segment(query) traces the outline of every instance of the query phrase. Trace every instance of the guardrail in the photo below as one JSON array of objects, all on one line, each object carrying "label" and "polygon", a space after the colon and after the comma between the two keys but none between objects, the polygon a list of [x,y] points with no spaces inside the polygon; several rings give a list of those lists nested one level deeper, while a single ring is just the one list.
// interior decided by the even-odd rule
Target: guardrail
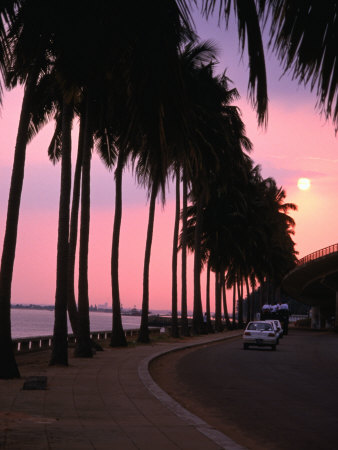
[{"label": "guardrail", "polygon": [[310,261],[312,261],[324,256],[337,252],[338,252],[338,243],[333,245],[332,245],[312,253],[302,258],[298,261],[297,265],[301,265]]},{"label": "guardrail", "polygon": [[[14,351],[16,354],[21,353],[33,352],[38,351],[49,350],[52,346],[52,341],[53,335],[47,336],[38,336],[21,338],[17,338],[12,340]],[[90,337],[95,340],[100,341],[106,340],[111,338],[112,332],[110,331],[98,331],[90,333]],[[137,336],[139,332],[139,329],[129,329],[124,331],[126,337]],[[162,327],[149,327],[149,334],[159,334]],[[68,344],[71,345],[76,343],[76,338],[74,334],[68,334]]]}]

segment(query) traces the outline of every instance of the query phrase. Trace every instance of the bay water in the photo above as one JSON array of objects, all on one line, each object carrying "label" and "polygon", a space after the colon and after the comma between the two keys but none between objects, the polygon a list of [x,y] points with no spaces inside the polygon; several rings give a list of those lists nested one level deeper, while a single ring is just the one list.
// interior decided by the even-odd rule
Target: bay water
[{"label": "bay water", "polygon": [[[11,311],[12,339],[27,337],[43,336],[53,335],[54,319],[54,311],[45,310],[21,309],[13,308]],[[97,331],[111,331],[112,327],[112,313],[96,312],[90,312],[90,328],[92,332]],[[124,330],[131,329],[139,329],[141,318],[140,316],[122,316],[122,322]],[[68,333],[72,332],[69,322],[68,323]]]}]

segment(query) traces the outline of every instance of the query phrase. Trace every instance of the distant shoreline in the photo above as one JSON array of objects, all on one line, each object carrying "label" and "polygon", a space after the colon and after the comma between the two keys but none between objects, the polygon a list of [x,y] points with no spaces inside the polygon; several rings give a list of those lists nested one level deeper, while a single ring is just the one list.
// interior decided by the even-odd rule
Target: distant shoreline
[{"label": "distant shoreline", "polygon": [[[37,310],[41,310],[54,311],[55,308],[54,305],[47,305],[25,304],[12,304],[11,307],[13,309]],[[121,312],[122,315],[131,316],[141,316],[141,311],[136,309],[137,308],[131,308],[133,309],[123,310]],[[92,304],[89,308],[90,313],[91,312],[99,312],[108,313],[112,314],[112,309],[106,308],[99,308],[96,306],[92,306]]]}]

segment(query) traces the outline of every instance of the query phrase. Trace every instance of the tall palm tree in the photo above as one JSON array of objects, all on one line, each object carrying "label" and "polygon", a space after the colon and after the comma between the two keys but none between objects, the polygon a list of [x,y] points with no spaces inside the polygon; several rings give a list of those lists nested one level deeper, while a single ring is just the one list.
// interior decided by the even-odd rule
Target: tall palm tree
[{"label": "tall palm tree", "polygon": [[182,192],[182,229],[180,239],[180,246],[182,254],[181,259],[181,331],[183,336],[190,336],[188,321],[187,310],[187,203],[188,199],[186,170],[183,166]]},{"label": "tall palm tree", "polygon": [[[74,175],[72,199],[69,233],[69,246],[68,253],[67,276],[67,305],[68,313],[73,332],[77,337],[78,317],[78,313],[76,304],[74,280],[75,278],[75,265],[78,229],[78,222],[80,198],[82,163],[82,156],[84,133],[84,120],[80,120],[80,125],[78,141],[77,155]],[[79,113],[81,116],[81,111]]]},{"label": "tall palm tree", "polygon": [[173,239],[172,262],[172,314],[171,329],[171,333],[173,337],[178,337],[178,322],[177,307],[178,303],[177,282],[177,264],[179,228],[180,210],[180,170],[178,166],[175,171],[175,190],[176,194],[175,209],[175,219]]},{"label": "tall palm tree", "polygon": [[213,329],[211,323],[211,317],[210,298],[210,280],[211,268],[210,259],[208,259],[207,268],[206,288],[206,313],[207,331],[209,332],[213,332]]},{"label": "tall palm tree", "polygon": [[1,45],[0,54],[1,74],[6,76],[6,81],[9,86],[13,87],[19,82],[25,86],[16,142],[8,203],[6,224],[0,270],[0,359],[5,363],[1,365],[0,378],[12,378],[19,377],[19,372],[14,357],[11,340],[10,304],[12,279],[15,255],[20,205],[24,174],[26,151],[27,144],[29,137],[29,128],[31,116],[32,102],[35,87],[37,83],[40,71],[45,67],[45,48],[46,41],[43,34],[36,47],[34,41],[28,64],[24,50],[20,47],[21,30],[19,25],[21,21],[16,9],[20,2],[5,2],[0,8],[0,37]]},{"label": "tall palm tree", "polygon": [[143,284],[142,307],[142,312],[140,329],[138,338],[138,342],[144,343],[148,343],[150,341],[149,336],[148,324],[149,304],[149,271],[153,231],[155,212],[156,199],[158,190],[158,186],[156,184],[152,184],[151,193],[149,207],[149,211],[147,233],[144,262],[143,277]]},{"label": "tall palm tree", "polygon": [[75,356],[80,357],[92,357],[93,355],[90,337],[89,306],[88,285],[88,254],[89,236],[90,214],[90,177],[91,155],[93,140],[93,128],[92,119],[93,109],[92,104],[93,100],[90,89],[85,96],[85,111],[83,120],[85,120],[82,165],[81,200],[81,216],[80,235],[79,258],[78,306],[78,317],[77,338],[75,352]]},{"label": "tall palm tree", "polygon": [[[193,178],[198,179],[196,168],[202,166],[198,148],[201,140],[199,134],[193,131],[191,132],[185,144],[181,149],[178,156],[179,162],[183,169],[183,200],[181,241],[182,255],[182,331],[184,335],[189,335],[187,315],[186,263],[187,217],[187,190],[188,184],[191,184]],[[196,94],[202,87],[201,83],[202,79],[198,82],[198,78],[202,72],[202,67],[214,60],[217,53],[217,50],[211,42],[204,42],[192,41],[186,45],[182,52],[180,60],[182,69],[183,78],[187,87],[187,98],[189,107],[191,111],[189,115],[195,116],[198,123],[198,112],[200,108],[203,108],[196,99]],[[199,277],[201,260],[198,245],[195,250],[194,259],[194,325],[195,331],[202,329],[203,325],[203,318]],[[196,235],[196,242],[200,242],[200,237]],[[198,129],[198,125],[191,128],[194,130]],[[196,233],[200,233],[197,229]]]},{"label": "tall palm tree", "polygon": [[215,274],[215,329],[218,333],[219,332],[223,330],[222,318],[221,316],[222,298],[222,290],[221,279],[221,275],[220,271],[216,271]]},{"label": "tall palm tree", "polygon": [[121,313],[121,308],[119,286],[119,280],[118,261],[120,229],[122,214],[122,174],[125,161],[125,155],[122,147],[120,148],[115,173],[115,185],[116,187],[114,223],[112,249],[111,268],[112,287],[113,309],[113,319],[112,336],[110,346],[126,346],[127,342],[123,331]]},{"label": "tall palm tree", "polygon": [[68,332],[67,325],[67,283],[68,261],[69,225],[70,204],[71,182],[71,131],[73,115],[73,106],[64,97],[62,113],[62,150],[61,181],[59,211],[58,237],[57,260],[57,272],[55,302],[55,315],[52,350],[52,353],[50,361],[50,365],[60,364],[64,365],[68,365],[68,349],[67,336]]},{"label": "tall palm tree", "polygon": [[37,81],[38,73],[35,71],[29,75],[26,83],[24,96],[21,111],[15,150],[8,204],[6,226],[2,253],[0,273],[0,359],[4,362],[1,366],[0,373],[0,378],[14,378],[20,376],[14,357],[12,346],[11,333],[10,310],[11,289],[16,246],[18,225],[20,205],[23,182],[26,151],[26,147],[28,139],[28,130],[30,119],[30,105],[32,96],[32,92]]}]

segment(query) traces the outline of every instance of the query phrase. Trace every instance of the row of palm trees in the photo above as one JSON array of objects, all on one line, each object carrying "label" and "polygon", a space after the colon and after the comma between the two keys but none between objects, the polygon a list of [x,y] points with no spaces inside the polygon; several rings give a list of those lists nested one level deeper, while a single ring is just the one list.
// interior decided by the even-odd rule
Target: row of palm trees
[{"label": "row of palm trees", "polygon": [[[243,283],[246,287],[247,299],[250,304],[250,296],[258,283],[263,286],[267,281],[276,288],[280,287],[283,276],[293,268],[297,260],[292,236],[294,232],[294,220],[288,215],[288,211],[297,209],[293,203],[285,203],[285,191],[277,186],[275,180],[271,178],[263,179],[259,166],[253,166],[252,160],[244,154],[242,165],[231,169],[230,179],[217,180],[209,185],[210,197],[203,205],[200,220],[198,216],[198,200],[192,196],[192,203],[188,210],[188,246],[194,251],[196,244],[194,239],[198,220],[201,221],[201,237],[199,241],[201,252],[200,267],[207,265],[208,275],[211,269],[215,274],[216,287],[215,322],[216,329],[220,331],[223,327],[221,317],[223,295],[223,313],[228,326],[231,322],[226,308],[225,287],[233,288],[235,296],[238,289],[238,321],[241,326],[244,321],[241,303],[243,299]],[[255,311],[249,306],[246,320],[253,319]],[[234,300],[232,322],[234,326],[236,319],[236,309]],[[210,319],[210,304],[206,306],[208,323]],[[221,173],[224,174],[227,169],[224,167]],[[211,298],[207,291],[206,299]]]},{"label": "row of palm trees", "polygon": [[[21,82],[25,89],[15,151],[0,274],[0,339],[1,379],[19,376],[11,345],[10,314],[11,286],[27,143],[47,120],[55,120],[55,132],[49,148],[50,158],[61,161],[61,172],[53,349],[50,363],[67,365],[67,308],[77,337],[76,356],[92,357],[92,345],[89,338],[88,245],[90,218],[90,168],[92,151],[96,147],[108,168],[115,167],[116,194],[111,266],[113,309],[113,329],[111,345],[125,345],[121,317],[118,278],[118,254],[122,207],[121,181],[124,168],[129,160],[139,181],[147,188],[150,200],[143,283],[142,317],[139,341],[148,342],[149,271],[155,202],[159,194],[165,202],[166,180],[173,174],[177,178],[177,199],[181,182],[183,187],[183,196],[181,244],[184,272],[187,246],[189,239],[187,197],[189,192],[195,215],[193,230],[194,268],[194,331],[200,332],[203,324],[200,279],[203,256],[210,261],[209,267],[217,273],[218,286],[225,288],[225,271],[229,285],[236,279],[239,294],[244,279],[250,278],[251,285],[269,275],[277,282],[288,264],[271,264],[271,258],[286,249],[285,260],[294,261],[294,249],[290,235],[292,223],[286,214],[289,206],[282,203],[284,193],[272,181],[262,180],[245,153],[250,147],[237,107],[231,106],[237,91],[229,89],[226,76],[214,76],[215,49],[209,43],[197,44],[190,13],[190,3],[183,0],[112,1],[100,0],[87,7],[78,0],[4,0],[0,8],[0,53],[1,87],[12,88]],[[279,40],[279,33],[285,35],[283,13],[288,10],[289,1],[258,1],[239,2],[204,0],[200,8],[207,17],[218,6],[227,21],[232,5],[237,16],[241,43],[248,41],[250,72],[249,86],[260,124],[266,120],[267,101],[264,56],[259,20],[272,15],[271,37],[278,49],[286,48],[288,44]],[[275,188],[266,189],[265,196],[276,194],[271,204],[271,221],[281,233],[259,246],[265,239],[248,240],[249,246],[225,251],[229,223],[220,221],[213,243],[206,246],[206,215],[216,211],[237,196],[227,218],[237,216],[238,227],[255,227],[261,234],[266,220],[252,217],[252,208],[263,199],[251,193],[270,184]],[[71,128],[76,116],[80,129],[72,197],[71,202]],[[335,94],[336,78],[331,76],[328,89],[324,85],[321,98],[329,116]],[[79,277],[77,306],[74,291],[74,265],[77,239],[79,243]],[[177,284],[173,276],[173,332],[177,333]],[[178,204],[174,237],[173,272],[177,266]],[[286,50],[280,56],[288,59],[288,67],[300,63],[302,54],[289,55]],[[314,75],[314,86],[319,72],[304,75],[297,65],[295,74],[307,83]],[[186,323],[186,282],[182,286],[182,324]],[[220,203],[212,206],[217,197]]]}]

